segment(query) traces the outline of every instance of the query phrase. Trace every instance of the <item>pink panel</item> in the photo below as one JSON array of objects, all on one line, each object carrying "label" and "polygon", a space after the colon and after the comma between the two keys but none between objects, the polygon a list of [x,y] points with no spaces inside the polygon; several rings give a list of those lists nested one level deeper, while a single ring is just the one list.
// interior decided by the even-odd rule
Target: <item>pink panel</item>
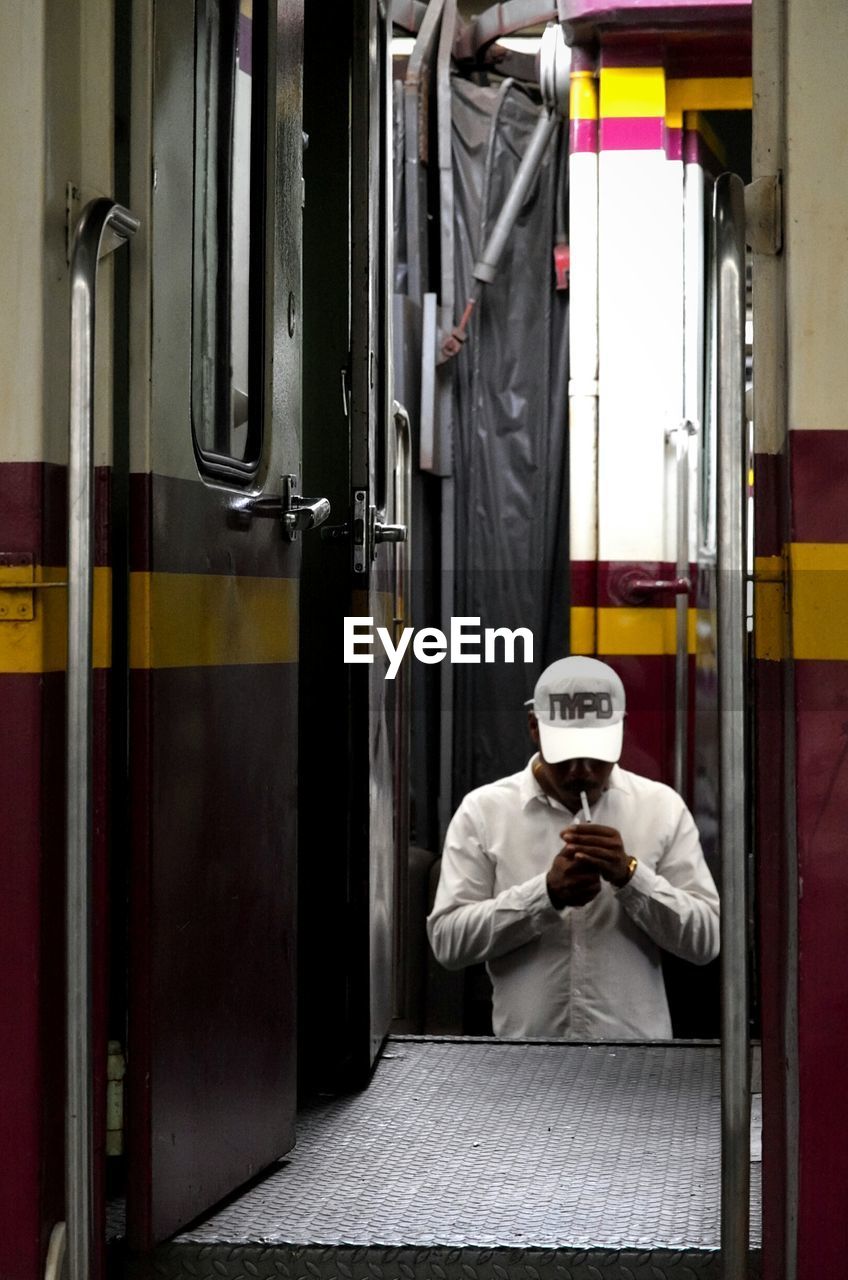
[{"label": "pink panel", "polygon": [[600,147],[602,151],[623,150],[662,150],[665,145],[665,123],[662,117],[611,117],[600,120]]},{"label": "pink panel", "polygon": [[570,138],[569,145],[571,154],[586,152],[595,154],[598,149],[598,121],[594,119],[585,119],[583,120],[572,120],[570,124]]}]

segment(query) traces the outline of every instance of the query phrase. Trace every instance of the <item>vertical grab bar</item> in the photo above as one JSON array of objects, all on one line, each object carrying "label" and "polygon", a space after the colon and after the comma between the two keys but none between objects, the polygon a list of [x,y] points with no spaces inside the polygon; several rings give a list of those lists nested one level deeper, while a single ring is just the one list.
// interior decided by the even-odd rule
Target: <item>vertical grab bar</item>
[{"label": "vertical grab bar", "polygon": [[[93,1094],[91,962],[92,721],[93,492],[93,445],[96,282],[98,258],[128,240],[140,224],[130,212],[107,198],[99,198],[86,205],[76,227],[71,261],[70,396],[68,489],[68,558],[66,858],[67,894],[66,910],[67,1030],[66,1174],[67,1280],[91,1280],[94,1243],[93,1192]],[[114,235],[103,241],[110,228]]]},{"label": "vertical grab bar", "polygon": [[[409,1017],[409,988],[407,967],[403,962],[407,950],[410,931],[409,890],[409,844],[408,773],[410,698],[410,679],[407,669],[402,666],[396,681],[396,702],[394,726],[395,780],[395,844],[397,857],[396,936],[396,1017]],[[409,623],[410,591],[412,438],[408,411],[399,401],[393,400],[393,417],[398,445],[394,472],[394,520],[406,530],[406,538],[394,545],[393,640],[398,643],[399,629]]]},{"label": "vertical grab bar", "polygon": [[721,1230],[722,1274],[743,1280],[747,1274],[749,1234],[750,1131],[747,950],[746,766],[745,720],[747,631],[745,610],[747,466],[744,383],[745,285],[745,237],[744,186],[738,175],[724,174],[716,182],[714,201],[716,290],[718,313],[717,358],[718,404],[717,408],[718,484],[717,537],[718,619],[718,687],[720,730],[720,807],[722,999],[722,1177]]},{"label": "vertical grab bar", "polygon": [[685,418],[674,431],[676,451],[676,514],[677,540],[675,573],[680,589],[676,592],[675,701],[674,775],[674,788],[684,799],[688,798],[687,774],[688,756],[689,663],[688,628],[691,581],[689,575],[689,515],[690,437],[697,428]]}]

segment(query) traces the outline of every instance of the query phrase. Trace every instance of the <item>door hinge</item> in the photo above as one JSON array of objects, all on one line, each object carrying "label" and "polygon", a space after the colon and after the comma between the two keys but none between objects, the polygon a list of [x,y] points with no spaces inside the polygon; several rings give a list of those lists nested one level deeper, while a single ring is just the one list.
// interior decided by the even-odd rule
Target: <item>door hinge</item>
[{"label": "door hinge", "polygon": [[106,1156],[119,1156],[123,1154],[124,1146],[124,1081],[126,1073],[126,1061],[119,1041],[108,1041],[107,1075],[106,1126]]},{"label": "door hinge", "polygon": [[746,242],[754,252],[774,256],[781,252],[783,241],[782,179],[780,174],[759,177],[744,188],[746,228]]}]

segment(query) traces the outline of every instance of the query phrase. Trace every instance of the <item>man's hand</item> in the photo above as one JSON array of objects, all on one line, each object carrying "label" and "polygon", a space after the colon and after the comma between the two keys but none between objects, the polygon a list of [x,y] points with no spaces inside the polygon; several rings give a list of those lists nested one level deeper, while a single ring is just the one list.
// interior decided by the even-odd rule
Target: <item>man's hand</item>
[{"label": "man's hand", "polygon": [[572,853],[566,848],[562,848],[556,856],[547,874],[547,888],[549,897],[555,909],[561,909],[567,906],[582,907],[594,899],[600,891],[600,877],[597,871],[577,862]]},{"label": "man's hand", "polygon": [[578,823],[561,832],[565,850],[573,859],[576,866],[595,872],[618,889],[628,882],[630,875],[629,857],[624,848],[620,833],[617,829],[593,823]]}]

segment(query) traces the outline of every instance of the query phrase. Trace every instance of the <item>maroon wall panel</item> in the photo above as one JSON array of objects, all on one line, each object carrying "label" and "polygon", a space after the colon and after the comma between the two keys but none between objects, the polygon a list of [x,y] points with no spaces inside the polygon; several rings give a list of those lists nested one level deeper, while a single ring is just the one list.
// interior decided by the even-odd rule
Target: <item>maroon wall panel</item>
[{"label": "maroon wall panel", "polygon": [[796,701],[798,867],[799,879],[798,974],[800,1103],[799,1278],[844,1275],[848,1250],[848,1214],[844,1211],[848,1189],[848,1095],[844,1087],[844,1055],[848,1010],[848,964],[845,951],[848,892],[848,858],[846,854],[846,813],[848,809],[848,661],[804,661],[795,663]]},{"label": "maroon wall panel", "polygon": [[[822,615],[823,639],[833,638],[832,660],[794,660],[795,798],[798,883],[798,1167],[798,1280],[845,1274],[848,1245],[848,1149],[843,1138],[848,1129],[848,1099],[842,1084],[845,1032],[848,1021],[848,964],[845,959],[845,904],[848,899],[848,860],[846,856],[846,813],[848,809],[848,663],[839,657],[845,638],[837,631],[838,619]],[[845,499],[845,477],[848,472],[848,432],[795,430],[790,433],[789,456],[790,523],[792,542],[848,544],[848,504]],[[836,575],[821,572],[821,593],[824,603]]]},{"label": "maroon wall panel", "polygon": [[848,503],[845,491],[845,478],[848,473],[848,431],[795,430],[790,433],[790,453],[792,496],[792,540],[807,542],[848,542]]},{"label": "maroon wall panel", "polygon": [[[0,1180],[0,1275],[3,1280],[40,1280],[50,1229],[64,1217],[64,944],[65,676],[59,671],[0,675],[0,811],[6,815],[0,862],[0,1100],[0,1160],[10,1175]],[[36,564],[60,567],[66,562],[66,484],[64,467],[39,463],[1,463],[0,468],[0,550],[31,553]],[[95,900],[95,1112],[98,1154],[102,1153],[105,1094],[106,869],[108,844],[107,737],[108,672],[96,671],[94,680]],[[94,556],[98,565],[108,564],[109,470],[101,467],[95,474],[96,519]],[[102,1214],[103,1162],[97,1161],[97,1218]]]},{"label": "maroon wall panel", "polygon": [[0,1270],[5,1280],[34,1280],[41,1263],[41,1230],[42,1064],[39,1010],[42,985],[41,958],[42,833],[41,750],[42,678],[37,675],[0,675],[0,810],[6,817],[0,872],[0,907],[0,974],[0,1159],[8,1175],[0,1179]]}]

